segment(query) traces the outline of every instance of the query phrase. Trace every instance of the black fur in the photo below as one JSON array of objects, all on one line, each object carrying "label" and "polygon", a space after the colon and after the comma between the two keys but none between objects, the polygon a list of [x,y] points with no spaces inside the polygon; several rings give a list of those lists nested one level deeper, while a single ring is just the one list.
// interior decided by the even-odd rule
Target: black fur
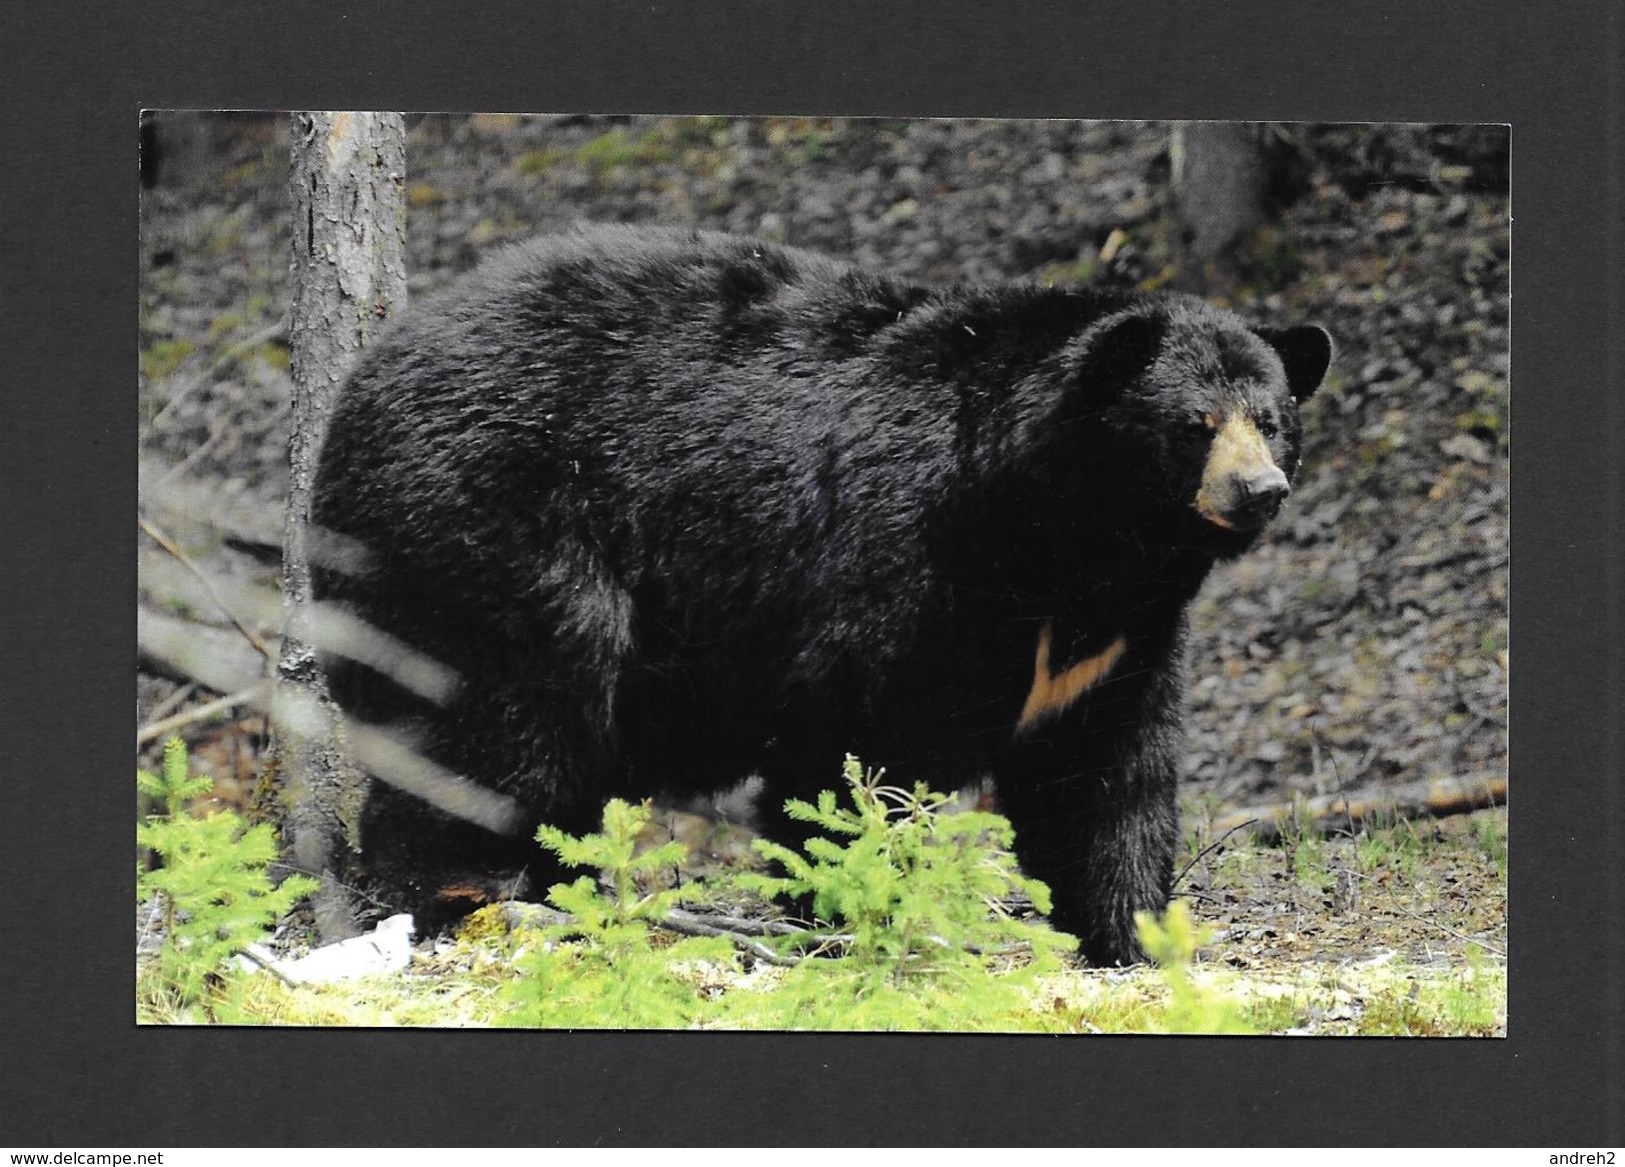
[{"label": "black fur", "polygon": [[[1215,525],[1193,509],[1217,410],[1268,418],[1270,452],[1289,477],[1298,463],[1297,405],[1326,367],[1319,330],[1289,330],[1268,343],[1233,317],[1193,299],[1029,287],[916,287],[784,246],[707,233],[597,228],[502,252],[447,295],[407,314],[369,350],[341,396],[321,460],[315,521],[367,548],[365,570],[321,574],[322,593],[460,674],[462,685],[444,707],[409,697],[358,665],[338,666],[334,688],[354,717],[409,726],[419,749],[439,764],[520,800],[528,815],[577,831],[592,827],[606,797],[714,791],[761,773],[765,829],[798,844],[776,807],[837,784],[843,753],[943,788],[991,774],[1025,869],[1053,888],[1056,924],[1077,934],[1093,962],[1135,960],[1132,912],[1167,902],[1176,837],[1175,793],[1181,736],[1185,610],[1214,560],[1242,552],[1255,536]],[[512,871],[541,859],[527,832],[501,840],[377,783],[363,822],[362,861],[385,897],[422,909],[448,873]],[[1017,731],[1044,626],[1053,628],[1053,670],[1126,640],[1111,673],[1069,707]]]}]

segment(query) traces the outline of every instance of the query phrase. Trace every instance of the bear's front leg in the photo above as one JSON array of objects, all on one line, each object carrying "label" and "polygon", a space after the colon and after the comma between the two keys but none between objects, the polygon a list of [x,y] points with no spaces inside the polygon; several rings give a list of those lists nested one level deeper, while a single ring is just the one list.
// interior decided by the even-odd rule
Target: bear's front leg
[{"label": "bear's front leg", "polygon": [[1019,734],[994,774],[1000,807],[1014,827],[1016,856],[1024,872],[1048,885],[1053,899],[1052,924],[1078,937],[1082,954],[1094,965],[1130,964],[1144,959],[1133,922],[1136,911],[1162,911],[1170,896],[1178,834],[1176,794],[1181,746],[1181,681],[1177,662],[1144,672],[1127,671],[1125,682],[1109,683],[1058,718]]},{"label": "bear's front leg", "polygon": [[1132,964],[1144,958],[1135,930],[1134,913],[1143,910],[1161,911],[1169,901],[1177,833],[1174,769],[1161,758],[1141,756],[1110,764],[1060,751],[1039,758],[1037,744],[1025,752],[1030,757],[998,777],[999,800],[1016,833],[1015,851],[1023,872],[1048,884],[1054,901],[1050,920],[1058,929],[1079,937],[1081,953],[1094,965]]}]

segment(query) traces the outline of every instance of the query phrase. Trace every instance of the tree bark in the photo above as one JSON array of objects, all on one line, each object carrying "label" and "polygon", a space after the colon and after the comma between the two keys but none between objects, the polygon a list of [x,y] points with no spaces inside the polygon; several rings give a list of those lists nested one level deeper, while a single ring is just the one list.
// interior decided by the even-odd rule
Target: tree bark
[{"label": "tree bark", "polygon": [[1170,146],[1173,191],[1176,205],[1176,229],[1180,285],[1188,290],[1206,294],[1223,289],[1234,252],[1269,216],[1270,165],[1263,137],[1263,127],[1255,123],[1193,122],[1174,126]]},{"label": "tree bark", "polygon": [[320,876],[321,889],[313,900],[318,931],[324,942],[353,934],[358,921],[344,882],[349,857],[358,845],[359,814],[366,795],[366,778],[347,758],[343,719],[328,692],[314,643],[309,528],[316,460],[333,402],[351,363],[378,329],[405,306],[404,225],[405,130],[400,114],[331,112],[294,114],[292,119],[293,299],[290,328],[291,372],[294,386],[290,444],[290,481],[284,532],[283,591],[284,632],[277,667],[271,755],[281,797],[283,824],[295,868]]}]

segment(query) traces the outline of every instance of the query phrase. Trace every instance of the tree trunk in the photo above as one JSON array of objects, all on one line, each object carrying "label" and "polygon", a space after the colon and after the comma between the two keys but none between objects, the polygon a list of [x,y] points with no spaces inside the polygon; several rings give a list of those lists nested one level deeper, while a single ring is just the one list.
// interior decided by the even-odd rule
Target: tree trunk
[{"label": "tree trunk", "polygon": [[342,718],[329,695],[313,643],[314,621],[308,535],[317,452],[336,393],[354,358],[379,328],[405,305],[404,226],[405,130],[400,114],[298,113],[292,117],[293,299],[290,328],[291,370],[294,388],[290,446],[290,482],[284,534],[283,590],[284,622],[273,711],[272,762],[281,793],[283,822],[295,867],[322,878],[314,903],[318,932],[324,941],[351,935],[356,927],[355,907],[343,883],[348,857],[358,843],[359,812],[366,795],[366,779],[347,759]]},{"label": "tree trunk", "polygon": [[1185,290],[1208,294],[1227,289],[1235,252],[1267,218],[1271,170],[1261,125],[1254,123],[1194,122],[1175,125],[1170,145],[1173,194],[1176,202],[1176,234],[1179,263],[1179,283]]}]

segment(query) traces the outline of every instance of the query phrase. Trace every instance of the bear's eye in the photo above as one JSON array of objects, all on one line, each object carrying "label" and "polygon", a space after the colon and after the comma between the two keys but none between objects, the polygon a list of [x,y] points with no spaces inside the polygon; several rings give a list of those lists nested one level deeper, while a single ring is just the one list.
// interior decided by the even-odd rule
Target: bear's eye
[{"label": "bear's eye", "polygon": [[1275,437],[1279,432],[1278,427],[1274,419],[1267,414],[1258,418],[1256,424],[1261,435],[1267,439]]}]

